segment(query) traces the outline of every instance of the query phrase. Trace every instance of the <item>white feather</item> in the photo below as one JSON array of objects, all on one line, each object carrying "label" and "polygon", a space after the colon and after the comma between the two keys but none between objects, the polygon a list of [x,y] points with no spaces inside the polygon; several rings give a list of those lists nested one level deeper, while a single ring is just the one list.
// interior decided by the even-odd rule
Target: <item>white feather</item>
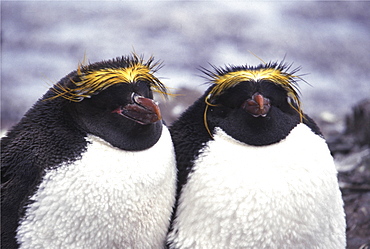
[{"label": "white feather", "polygon": [[275,144],[266,146],[250,146],[235,140],[217,127],[213,141],[208,142],[194,163],[193,171],[190,175],[187,184],[183,187],[173,231],[169,236],[169,241],[173,243],[174,248],[307,248],[339,249],[345,247],[345,219],[343,203],[337,181],[334,163],[324,139],[316,135],[304,124],[300,124],[291,131],[287,138]]},{"label": "white feather", "polygon": [[31,199],[34,202],[27,207],[25,218],[21,221],[17,234],[17,238],[22,248],[89,248],[163,248],[174,201],[176,172],[175,167],[175,159],[172,143],[168,129],[164,126],[162,135],[157,144],[147,150],[135,152],[124,151],[114,147],[99,138],[92,136],[88,137],[90,144],[81,159],[69,164],[62,165],[58,168],[47,171],[36,193]]}]

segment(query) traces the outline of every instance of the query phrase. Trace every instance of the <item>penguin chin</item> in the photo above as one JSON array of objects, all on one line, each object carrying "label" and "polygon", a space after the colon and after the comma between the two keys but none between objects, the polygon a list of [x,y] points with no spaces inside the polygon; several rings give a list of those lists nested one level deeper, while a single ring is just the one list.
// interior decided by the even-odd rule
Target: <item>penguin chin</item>
[{"label": "penguin chin", "polygon": [[242,109],[238,109],[233,111],[224,117],[216,117],[212,115],[209,116],[210,124],[211,128],[219,127],[230,136],[243,143],[254,146],[263,146],[277,143],[286,137],[294,127],[300,123],[299,115],[295,114],[292,115],[285,113],[278,108],[272,106],[266,116],[255,114],[258,117],[256,117]]},{"label": "penguin chin", "polygon": [[263,114],[252,114],[250,113],[253,117],[258,118],[259,117],[263,118],[267,116],[267,113]]},{"label": "penguin chin", "polygon": [[100,132],[91,134],[99,137],[109,143],[113,146],[123,150],[130,151],[141,151],[149,148],[156,144],[160,138],[162,133],[163,124],[161,120],[154,123],[146,125],[140,125],[136,123],[132,126],[130,130],[126,130],[125,128],[121,129],[117,127],[110,132],[106,132],[104,133]]}]

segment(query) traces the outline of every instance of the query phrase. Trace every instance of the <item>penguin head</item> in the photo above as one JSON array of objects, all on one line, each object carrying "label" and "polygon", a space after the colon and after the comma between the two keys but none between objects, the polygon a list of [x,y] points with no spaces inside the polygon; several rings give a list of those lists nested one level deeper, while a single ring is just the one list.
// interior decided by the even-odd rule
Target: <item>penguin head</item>
[{"label": "penguin head", "polygon": [[54,95],[46,100],[62,98],[69,104],[66,104],[68,111],[71,115],[77,128],[88,134],[97,136],[108,142],[112,145],[121,149],[133,151],[146,149],[155,144],[161,136],[162,126],[162,119],[160,110],[157,103],[153,101],[153,90],[166,95],[166,87],[152,74],[160,67],[160,63],[153,63],[152,57],[145,63],[142,58],[134,54],[131,56],[123,57],[84,66],[80,65],[76,71],[71,73],[58,83],[50,90]]},{"label": "penguin head", "polygon": [[262,64],[256,67],[244,66],[231,66],[224,68],[217,68],[213,67],[214,71],[203,69],[212,84],[203,97],[206,104],[204,112],[204,123],[207,130],[211,136],[215,127],[219,127],[235,139],[251,145],[268,145],[277,142],[286,137],[290,130],[302,121],[303,114],[299,97],[299,91],[297,85],[297,81],[301,77],[293,75],[299,70],[295,69],[288,73],[290,67],[282,63],[270,63],[266,64]]}]

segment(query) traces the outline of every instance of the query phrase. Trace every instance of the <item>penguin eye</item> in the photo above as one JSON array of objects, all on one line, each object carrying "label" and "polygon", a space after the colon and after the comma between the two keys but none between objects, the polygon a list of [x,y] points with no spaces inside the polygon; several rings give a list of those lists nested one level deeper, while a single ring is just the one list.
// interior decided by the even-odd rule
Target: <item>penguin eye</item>
[{"label": "penguin eye", "polygon": [[211,104],[220,105],[231,108],[239,108],[245,100],[251,96],[251,92],[253,92],[254,86],[248,82],[243,82],[230,88],[225,90],[222,94],[216,97],[210,102]]},{"label": "penguin eye", "polygon": [[151,88],[150,83],[145,81],[137,81],[139,82],[135,83],[134,92],[135,92],[140,95],[146,97],[153,98],[153,94]]},{"label": "penguin eye", "polygon": [[290,104],[291,106],[291,104],[295,102],[294,101],[290,96],[286,96],[288,97],[286,98],[289,105]]},{"label": "penguin eye", "polygon": [[288,95],[286,99],[287,99],[287,103],[291,106],[297,106],[298,104],[294,98]]}]

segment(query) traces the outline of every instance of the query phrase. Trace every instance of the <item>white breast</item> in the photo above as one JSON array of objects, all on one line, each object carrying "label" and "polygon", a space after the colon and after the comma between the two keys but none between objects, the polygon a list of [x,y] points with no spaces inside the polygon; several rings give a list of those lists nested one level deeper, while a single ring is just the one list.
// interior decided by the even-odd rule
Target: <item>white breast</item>
[{"label": "white breast", "polygon": [[97,137],[89,136],[90,144],[80,160],[47,172],[35,195],[30,199],[34,202],[28,206],[25,217],[21,222],[17,235],[18,242],[21,243],[21,248],[90,248],[162,248],[164,243],[174,202],[176,173],[174,152],[168,128],[163,127],[162,135],[159,141],[152,147],[144,151],[134,152],[123,151],[114,147]]},{"label": "white breast", "polygon": [[173,231],[169,236],[169,241],[173,243],[174,248],[329,248],[337,249],[345,247],[345,222],[343,204],[337,181],[334,163],[324,139],[312,133],[308,127],[300,123],[289,135],[286,139],[276,144],[267,146],[251,146],[238,142],[218,128],[213,140],[208,143],[194,163],[194,169],[182,191]]}]

